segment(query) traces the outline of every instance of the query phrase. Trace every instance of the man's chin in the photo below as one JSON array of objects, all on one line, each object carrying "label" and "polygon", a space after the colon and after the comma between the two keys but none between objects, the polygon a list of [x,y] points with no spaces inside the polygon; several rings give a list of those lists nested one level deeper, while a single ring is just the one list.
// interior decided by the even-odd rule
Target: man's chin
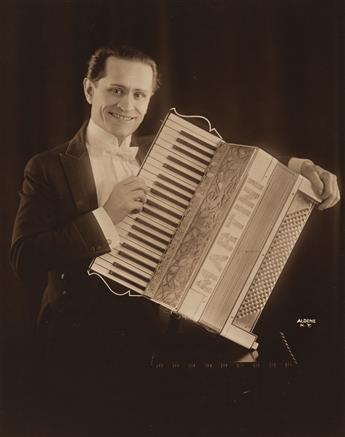
[{"label": "man's chin", "polygon": [[112,136],[113,135],[120,140],[122,140],[129,136],[133,134],[133,132],[137,129],[125,129],[127,130],[112,129],[111,132]]},{"label": "man's chin", "polygon": [[136,131],[139,126],[139,123],[135,122],[136,123],[131,122],[133,123],[122,124],[118,123],[114,124],[115,123],[109,123],[107,127],[108,132],[109,132],[116,137],[119,138],[123,139],[131,135]]}]

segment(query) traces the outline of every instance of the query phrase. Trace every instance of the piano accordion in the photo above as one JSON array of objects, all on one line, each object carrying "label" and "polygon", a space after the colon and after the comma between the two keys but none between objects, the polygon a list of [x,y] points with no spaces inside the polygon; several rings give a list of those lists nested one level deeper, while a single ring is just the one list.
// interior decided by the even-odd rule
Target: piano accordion
[{"label": "piano accordion", "polygon": [[260,148],[228,143],[170,111],[164,121],[139,172],[149,188],[146,202],[141,212],[127,217],[117,226],[121,239],[121,245],[110,252],[94,259],[90,266],[90,271],[117,282],[182,316],[249,349],[256,349],[258,345],[253,329],[314,206],[320,200],[313,190],[309,181],[289,169]]}]

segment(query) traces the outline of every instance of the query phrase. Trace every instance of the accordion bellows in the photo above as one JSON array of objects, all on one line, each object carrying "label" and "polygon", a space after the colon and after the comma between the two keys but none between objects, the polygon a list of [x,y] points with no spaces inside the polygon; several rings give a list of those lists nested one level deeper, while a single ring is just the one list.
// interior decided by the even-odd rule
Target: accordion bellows
[{"label": "accordion bellows", "polygon": [[119,226],[122,242],[120,247],[108,254],[96,258],[90,266],[91,270],[122,284],[179,314],[249,349],[258,347],[253,329],[304,226],[315,204],[319,200],[306,179],[290,170],[260,148],[227,143],[217,137],[170,112],[164,122],[139,173],[145,180],[150,190],[146,204],[141,213],[126,218]]}]

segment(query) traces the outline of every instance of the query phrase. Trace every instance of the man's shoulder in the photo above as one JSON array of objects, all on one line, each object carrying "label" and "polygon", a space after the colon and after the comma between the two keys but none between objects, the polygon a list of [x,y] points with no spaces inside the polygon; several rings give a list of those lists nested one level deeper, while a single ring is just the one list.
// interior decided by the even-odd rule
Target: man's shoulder
[{"label": "man's shoulder", "polygon": [[83,154],[86,149],[85,139],[86,121],[73,137],[64,142],[57,145],[51,147],[38,153],[31,158],[29,162],[31,161],[38,162],[44,162],[55,161],[61,154],[65,154],[70,152],[77,155]]},{"label": "man's shoulder", "polygon": [[40,152],[32,156],[29,160],[26,165],[26,169],[30,169],[39,166],[47,166],[51,164],[54,165],[56,161],[60,159],[60,154],[65,154],[69,144],[69,141],[65,142],[65,143],[58,145],[46,150]]},{"label": "man's shoulder", "polygon": [[34,156],[38,156],[42,159],[48,159],[53,158],[58,156],[62,153],[66,152],[70,143],[70,140],[69,140],[65,142],[64,143],[53,146],[41,152]]}]

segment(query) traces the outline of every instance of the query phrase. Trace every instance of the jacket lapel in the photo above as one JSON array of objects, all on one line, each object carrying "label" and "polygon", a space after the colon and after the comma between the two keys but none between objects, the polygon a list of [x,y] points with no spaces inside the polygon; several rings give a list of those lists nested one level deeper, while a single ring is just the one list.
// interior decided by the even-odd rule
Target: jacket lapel
[{"label": "jacket lapel", "polygon": [[151,144],[151,143],[154,137],[152,136],[145,136],[141,137],[132,137],[131,147],[133,146],[138,147],[137,160],[141,166],[150,148]]},{"label": "jacket lapel", "polygon": [[[65,173],[74,201],[78,213],[84,213],[98,208],[97,193],[89,155],[86,146],[86,132],[88,119],[75,136],[69,143],[65,153],[61,153],[60,157]],[[144,137],[132,137],[131,146],[139,147],[137,157],[139,164],[142,164],[149,149],[153,138],[151,135]]]},{"label": "jacket lapel", "polygon": [[73,139],[69,143],[65,153],[61,153],[60,157],[65,173],[74,201],[76,208],[79,213],[84,213],[96,209],[98,205],[96,188],[89,157],[86,146],[86,128],[89,121],[86,121]]}]

